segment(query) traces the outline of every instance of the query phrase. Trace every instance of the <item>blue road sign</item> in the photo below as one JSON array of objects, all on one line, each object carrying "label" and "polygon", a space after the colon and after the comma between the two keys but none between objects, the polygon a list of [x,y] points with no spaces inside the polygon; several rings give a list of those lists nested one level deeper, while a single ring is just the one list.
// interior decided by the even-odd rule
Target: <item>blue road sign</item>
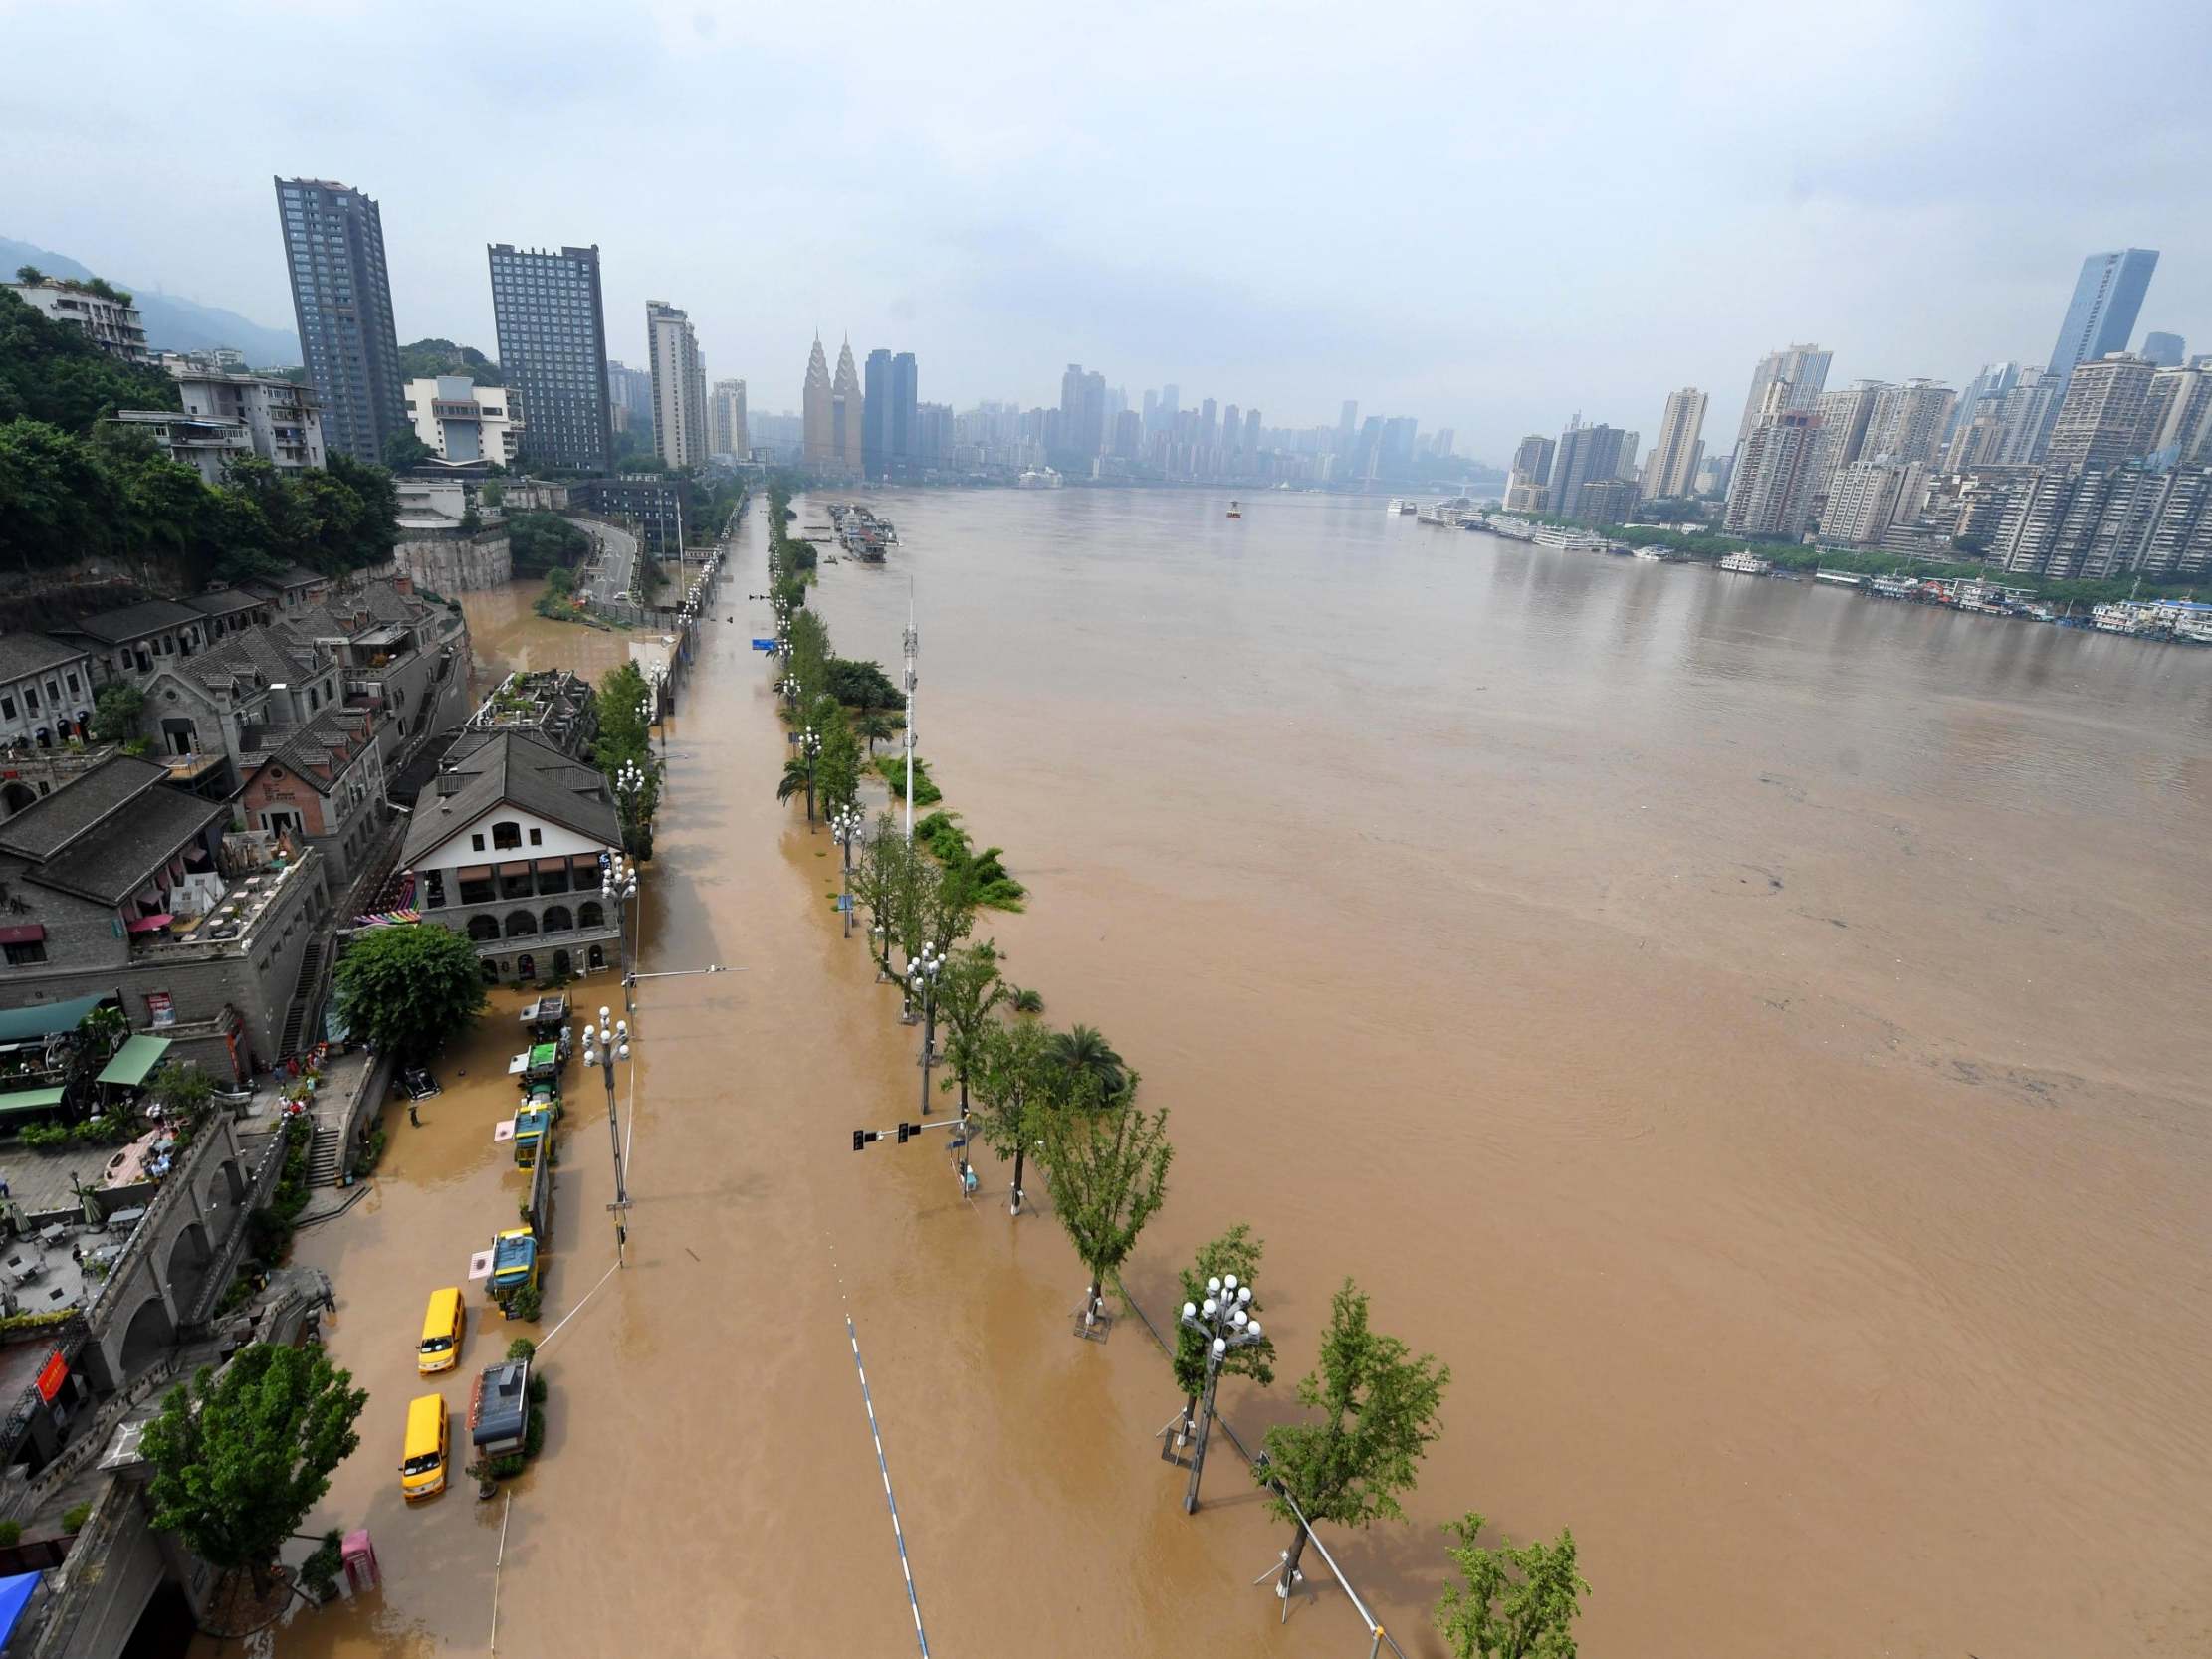
[{"label": "blue road sign", "polygon": [[776,641],[772,638],[752,638],[751,647],[757,651],[772,652],[775,649]]}]

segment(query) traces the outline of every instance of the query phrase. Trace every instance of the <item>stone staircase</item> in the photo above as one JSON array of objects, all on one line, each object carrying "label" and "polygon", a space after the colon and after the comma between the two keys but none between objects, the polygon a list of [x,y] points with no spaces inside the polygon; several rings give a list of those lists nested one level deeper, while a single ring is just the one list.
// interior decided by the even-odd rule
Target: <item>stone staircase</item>
[{"label": "stone staircase", "polygon": [[331,1124],[318,1122],[311,1142],[307,1175],[310,1188],[335,1185],[342,1171],[342,1136],[340,1130]]},{"label": "stone staircase", "polygon": [[309,1035],[308,1024],[313,1006],[319,1002],[318,992],[326,941],[323,935],[312,935],[303,954],[294,994],[287,1012],[278,1047],[279,1058],[288,1058],[301,1052],[303,1038]]}]

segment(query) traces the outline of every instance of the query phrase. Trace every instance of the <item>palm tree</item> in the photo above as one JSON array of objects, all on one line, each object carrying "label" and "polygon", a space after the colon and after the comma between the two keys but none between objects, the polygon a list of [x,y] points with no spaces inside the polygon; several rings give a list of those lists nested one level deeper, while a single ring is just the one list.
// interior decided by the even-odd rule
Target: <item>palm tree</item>
[{"label": "palm tree", "polygon": [[813,820],[813,763],[811,758],[794,755],[787,759],[776,789],[776,798],[781,802],[802,794],[806,796],[809,825]]},{"label": "palm tree", "polygon": [[855,734],[866,740],[869,756],[873,756],[878,742],[892,739],[898,729],[898,725],[880,711],[869,708],[863,710],[854,726]]},{"label": "palm tree", "polygon": [[1101,1097],[1109,1099],[1122,1091],[1126,1080],[1125,1062],[1097,1029],[1078,1023],[1065,1032],[1054,1032],[1048,1040],[1047,1053],[1051,1063],[1066,1073],[1073,1082],[1092,1082]]},{"label": "palm tree", "polygon": [[1045,1001],[1037,990],[1008,984],[1008,1005],[1016,1014],[1031,1015],[1042,1013]]}]

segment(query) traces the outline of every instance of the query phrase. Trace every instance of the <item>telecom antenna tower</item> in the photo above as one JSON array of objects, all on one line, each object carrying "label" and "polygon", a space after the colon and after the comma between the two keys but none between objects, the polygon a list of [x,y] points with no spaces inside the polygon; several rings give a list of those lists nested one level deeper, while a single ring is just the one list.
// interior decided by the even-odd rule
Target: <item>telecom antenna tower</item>
[{"label": "telecom antenna tower", "polygon": [[906,696],[906,726],[904,740],[906,755],[905,778],[905,839],[911,846],[914,830],[914,777],[916,738],[914,720],[915,697],[917,685],[918,632],[915,623],[913,588],[910,579],[910,616],[904,635],[904,688]]}]

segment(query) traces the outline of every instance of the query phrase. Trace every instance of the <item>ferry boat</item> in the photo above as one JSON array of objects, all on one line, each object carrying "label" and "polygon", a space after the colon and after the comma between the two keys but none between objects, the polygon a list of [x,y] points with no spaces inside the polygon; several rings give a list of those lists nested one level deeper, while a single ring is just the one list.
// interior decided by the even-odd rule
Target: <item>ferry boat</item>
[{"label": "ferry boat", "polygon": [[1226,511],[1226,517],[1230,518],[1242,518],[1240,502],[1232,499]]},{"label": "ferry boat", "polygon": [[1725,572],[1764,576],[1772,573],[1774,568],[1772,561],[1743,550],[1737,550],[1727,554],[1718,561],[1717,568]]},{"label": "ferry boat", "polygon": [[1392,498],[1386,509],[1387,513],[1395,515],[1415,515],[1418,511],[1418,504],[1410,499]]},{"label": "ferry boat", "polygon": [[1634,547],[1632,556],[1640,560],[1659,562],[1677,562],[1684,556],[1677,551],[1663,547],[1647,545]]}]

